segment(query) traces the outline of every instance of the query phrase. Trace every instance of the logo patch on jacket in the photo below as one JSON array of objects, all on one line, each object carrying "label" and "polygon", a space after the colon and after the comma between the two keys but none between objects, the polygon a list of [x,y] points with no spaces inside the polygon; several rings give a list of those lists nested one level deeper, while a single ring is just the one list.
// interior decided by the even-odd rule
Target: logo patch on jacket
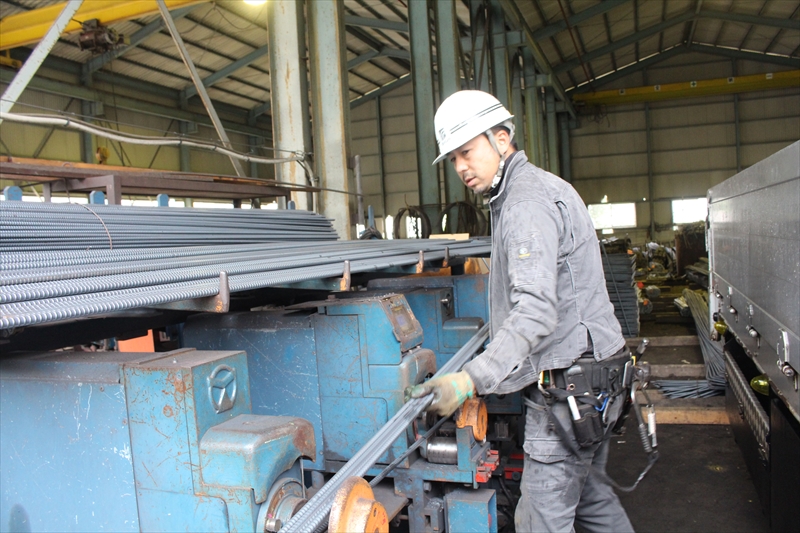
[{"label": "logo patch on jacket", "polygon": [[519,249],[518,258],[521,259],[526,259],[526,258],[530,257],[530,252],[528,248],[526,247],[522,247]]}]

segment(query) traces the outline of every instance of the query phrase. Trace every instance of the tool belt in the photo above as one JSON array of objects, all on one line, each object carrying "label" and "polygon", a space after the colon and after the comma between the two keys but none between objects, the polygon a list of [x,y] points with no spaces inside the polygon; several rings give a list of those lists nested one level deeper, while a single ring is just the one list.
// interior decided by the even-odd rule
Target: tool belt
[{"label": "tool belt", "polygon": [[[564,446],[579,458],[581,452],[570,439],[565,429],[549,407],[556,401],[564,401],[569,404],[575,440],[581,448],[590,447],[603,441],[609,429],[615,430],[623,424],[629,410],[634,402],[634,381],[639,382],[643,394],[647,398],[644,388],[649,381],[649,367],[646,363],[636,366],[636,360],[627,347],[623,347],[618,353],[607,359],[599,362],[589,357],[579,358],[570,368],[542,372],[538,383],[531,386],[526,393],[525,403],[535,403],[531,397],[532,390],[538,390],[545,399],[544,409]],[[591,471],[598,479],[623,492],[632,492],[657,461],[655,426],[655,411],[648,397],[648,424],[646,424],[639,408],[633,409],[636,415],[640,439],[649,461],[632,486],[623,487],[618,484],[603,471],[592,464]],[[609,402],[619,395],[624,403],[614,428],[610,428],[606,420]],[[642,354],[648,343],[644,340],[637,351],[638,356]]]},{"label": "tool belt", "polygon": [[606,411],[609,402],[629,389],[633,376],[633,358],[626,346],[613,356],[602,361],[597,361],[592,357],[580,357],[570,368],[542,372],[537,387],[547,402],[566,401],[569,406],[575,438],[580,447],[584,448],[592,446],[600,442],[605,438],[607,426]]}]

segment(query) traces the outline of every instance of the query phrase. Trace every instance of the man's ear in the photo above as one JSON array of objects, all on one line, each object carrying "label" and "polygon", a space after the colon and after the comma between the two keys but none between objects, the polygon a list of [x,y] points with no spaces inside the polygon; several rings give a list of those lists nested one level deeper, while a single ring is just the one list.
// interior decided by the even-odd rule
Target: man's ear
[{"label": "man's ear", "polygon": [[503,128],[499,128],[495,134],[495,140],[499,148],[507,147],[510,143],[510,136],[508,132]]}]

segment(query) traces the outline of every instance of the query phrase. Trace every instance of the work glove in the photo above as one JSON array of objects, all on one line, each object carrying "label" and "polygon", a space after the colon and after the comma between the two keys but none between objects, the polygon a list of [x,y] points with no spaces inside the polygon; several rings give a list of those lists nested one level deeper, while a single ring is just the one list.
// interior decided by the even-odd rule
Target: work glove
[{"label": "work glove", "polygon": [[427,411],[447,417],[454,413],[468,398],[472,398],[476,392],[472,379],[466,371],[462,371],[454,373],[449,373],[432,379],[422,384],[412,387],[409,393],[410,398],[420,398],[431,394],[435,395],[432,404],[428,407]]}]

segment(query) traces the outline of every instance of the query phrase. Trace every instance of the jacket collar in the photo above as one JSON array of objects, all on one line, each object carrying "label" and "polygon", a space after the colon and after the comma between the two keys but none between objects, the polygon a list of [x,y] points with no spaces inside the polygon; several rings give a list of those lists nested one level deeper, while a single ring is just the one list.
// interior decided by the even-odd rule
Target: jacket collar
[{"label": "jacket collar", "polygon": [[496,189],[490,192],[489,204],[490,204],[502,196],[504,196],[505,190],[509,181],[513,180],[513,176],[520,167],[528,162],[527,156],[524,151],[520,150],[511,155],[511,161],[505,166],[502,180],[501,180]]}]

